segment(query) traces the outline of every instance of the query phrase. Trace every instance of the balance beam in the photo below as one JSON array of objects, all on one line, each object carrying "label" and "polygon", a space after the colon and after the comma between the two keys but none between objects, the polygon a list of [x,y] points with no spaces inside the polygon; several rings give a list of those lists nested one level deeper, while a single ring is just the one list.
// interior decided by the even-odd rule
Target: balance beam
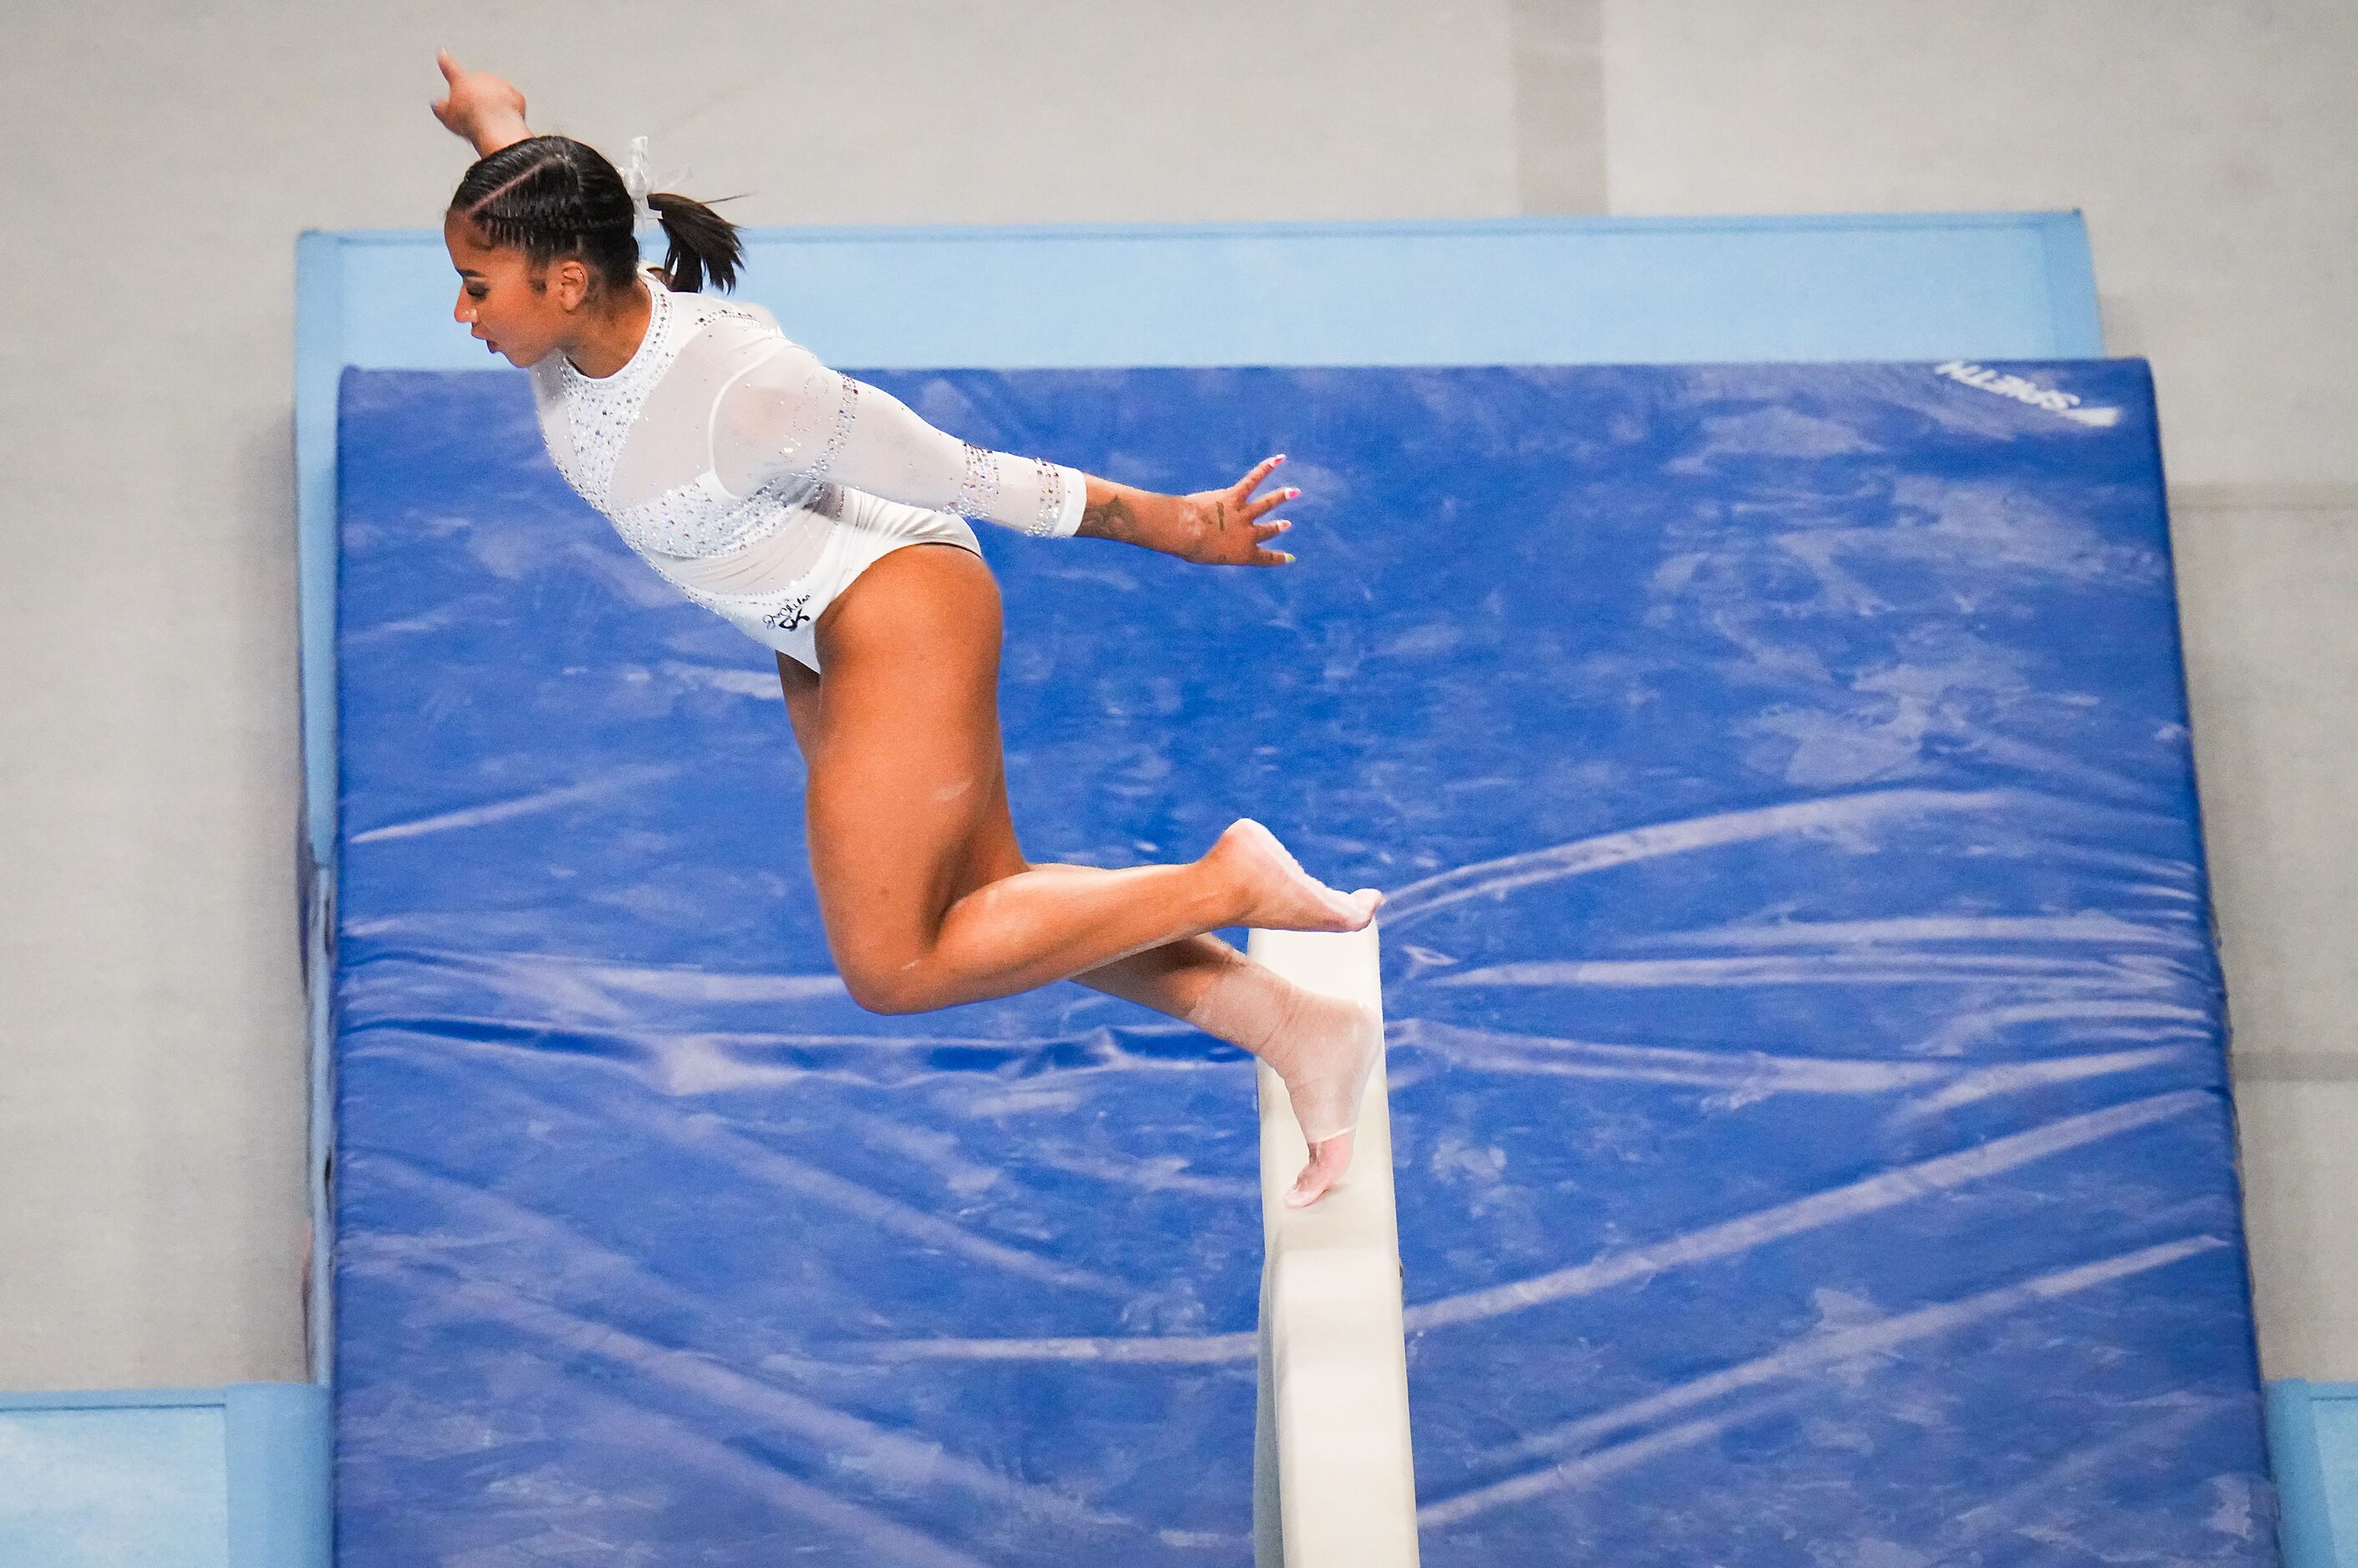
[{"label": "balance beam", "polygon": [[[1413,1464],[1408,1405],[1399,1249],[1385,1071],[1379,1060],[1362,1107],[1353,1162],[1346,1177],[1313,1206],[1289,1209],[1283,1199],[1308,1154],[1282,1083],[1265,1065],[1259,1068],[1262,1206],[1265,1244],[1260,1326],[1260,1383],[1255,1464],[1255,1568],[1414,1568],[1418,1562]],[[1357,934],[1336,935],[1253,930],[1249,954],[1293,981],[1321,992],[1381,1004],[1378,934],[1373,925]]]}]

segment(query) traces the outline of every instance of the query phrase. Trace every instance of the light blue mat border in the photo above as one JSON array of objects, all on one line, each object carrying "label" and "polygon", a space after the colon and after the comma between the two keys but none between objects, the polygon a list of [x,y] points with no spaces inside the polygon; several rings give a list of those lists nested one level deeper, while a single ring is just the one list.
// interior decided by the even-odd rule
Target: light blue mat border
[{"label": "light blue mat border", "polygon": [[[1240,364],[1617,363],[1815,360],[2094,357],[2102,352],[2086,231],[2076,212],[1699,219],[1563,219],[1369,224],[773,229],[747,231],[749,265],[741,288],[828,362],[858,366],[1012,368]],[[438,232],[342,233],[344,362],[373,368],[467,368],[492,361],[448,319],[455,286]]]},{"label": "light blue mat border", "polygon": [[[330,1405],[326,1389],[312,1384],[261,1383],[211,1389],[0,1394],[0,1412],[218,1411],[222,1423],[226,1479],[227,1562],[234,1568],[324,1568],[331,1558]],[[0,1568],[54,1568],[53,1564],[19,1563],[0,1549]]]},{"label": "light blue mat border", "polygon": [[2270,1458],[2278,1494],[2280,1543],[2286,1568],[2358,1568],[2358,1384],[2313,1382],[2288,1378],[2269,1384],[2266,1392]]}]

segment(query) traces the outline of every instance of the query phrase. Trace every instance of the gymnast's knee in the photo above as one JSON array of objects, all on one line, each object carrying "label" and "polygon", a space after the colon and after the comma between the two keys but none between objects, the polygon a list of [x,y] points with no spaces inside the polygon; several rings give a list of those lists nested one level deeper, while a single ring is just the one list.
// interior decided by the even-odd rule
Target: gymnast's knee
[{"label": "gymnast's knee", "polygon": [[[848,958],[840,949],[834,949],[839,975],[851,997],[864,1011],[887,1015],[925,1012],[978,1000],[974,975],[955,968],[940,941],[941,927],[937,925],[931,939],[903,937],[901,944],[874,942],[899,951]],[[959,898],[979,897],[986,907],[990,903],[992,883],[1021,871],[1060,871],[1071,868],[1034,867],[1024,861],[1009,829],[1001,844],[984,852],[982,873],[960,883]],[[868,938],[846,946],[871,946],[873,934]]]},{"label": "gymnast's knee", "polygon": [[868,964],[838,964],[839,973],[853,1000],[865,1011],[882,1015],[901,1015],[935,1011],[957,1000],[948,996],[923,960],[894,967]]}]

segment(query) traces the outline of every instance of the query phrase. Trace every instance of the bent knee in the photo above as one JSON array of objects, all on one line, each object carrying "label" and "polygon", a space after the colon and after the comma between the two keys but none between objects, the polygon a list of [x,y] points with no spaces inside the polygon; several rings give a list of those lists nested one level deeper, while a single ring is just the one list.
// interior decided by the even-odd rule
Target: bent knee
[{"label": "bent knee", "polygon": [[946,1004],[938,997],[938,989],[917,964],[891,968],[862,965],[840,966],[841,978],[854,1002],[865,1011],[882,1015],[901,1015],[933,1011]]}]

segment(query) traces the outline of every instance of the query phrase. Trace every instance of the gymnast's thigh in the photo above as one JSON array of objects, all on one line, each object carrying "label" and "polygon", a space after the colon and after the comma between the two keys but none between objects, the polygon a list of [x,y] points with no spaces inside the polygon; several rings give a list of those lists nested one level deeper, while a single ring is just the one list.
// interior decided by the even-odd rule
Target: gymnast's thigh
[{"label": "gymnast's thigh", "polygon": [[830,946],[847,977],[884,976],[928,952],[947,906],[975,887],[1023,868],[1008,820],[997,703],[1001,615],[998,588],[979,555],[949,544],[912,544],[874,561],[829,607],[817,626],[822,669],[816,705],[796,727],[806,758],[809,851]]},{"label": "gymnast's thigh", "polygon": [[[959,897],[988,882],[1031,869],[1024,858],[1012,825],[1003,765],[999,771],[965,879],[957,891]],[[789,655],[780,653],[776,657],[785,704],[799,750],[806,751],[815,741],[822,682],[819,674]]]}]

